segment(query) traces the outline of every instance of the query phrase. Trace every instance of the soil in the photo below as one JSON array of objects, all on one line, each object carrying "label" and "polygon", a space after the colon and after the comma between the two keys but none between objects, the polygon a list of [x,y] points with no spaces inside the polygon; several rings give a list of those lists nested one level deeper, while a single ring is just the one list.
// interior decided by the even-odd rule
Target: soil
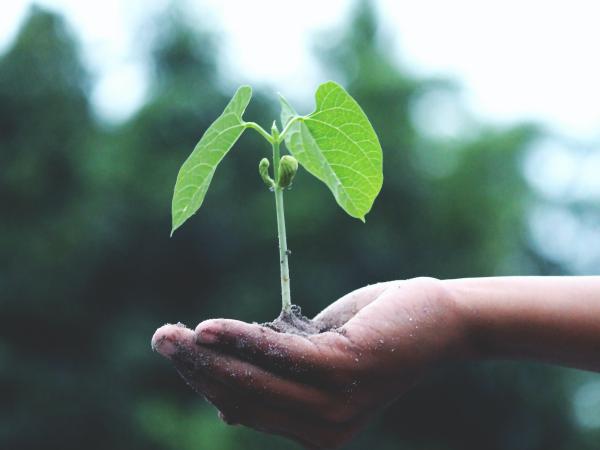
[{"label": "soil", "polygon": [[332,327],[319,323],[308,318],[301,313],[301,308],[297,305],[292,305],[290,313],[282,311],[278,317],[271,322],[264,323],[261,325],[282,333],[288,333],[303,336],[307,336],[321,333],[332,330]]}]

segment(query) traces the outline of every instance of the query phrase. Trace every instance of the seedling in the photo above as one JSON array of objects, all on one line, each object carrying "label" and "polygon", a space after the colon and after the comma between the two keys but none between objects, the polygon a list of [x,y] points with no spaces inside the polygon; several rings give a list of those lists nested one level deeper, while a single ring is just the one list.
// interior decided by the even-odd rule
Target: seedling
[{"label": "seedling", "polygon": [[[320,85],[316,92],[316,110],[307,116],[298,115],[285,99],[280,96],[281,110],[281,132],[274,120],[270,134],[256,123],[244,121],[242,117],[253,93],[249,86],[243,86],[238,89],[222,114],[209,127],[180,169],[175,186],[172,204],[172,234],[200,208],[217,166],[246,129],[254,129],[272,146],[273,178],[269,173],[270,161],[263,157],[259,164],[259,173],[266,186],[274,193],[278,235],[281,278],[282,316],[291,316],[293,312],[290,293],[289,258],[284,213],[284,190],[290,188],[299,165],[327,185],[339,206],[351,216],[359,219],[363,222],[382,186],[382,150],[376,134],[368,119],[356,101],[339,85],[331,81]],[[290,155],[280,156],[280,146],[283,141]]]}]

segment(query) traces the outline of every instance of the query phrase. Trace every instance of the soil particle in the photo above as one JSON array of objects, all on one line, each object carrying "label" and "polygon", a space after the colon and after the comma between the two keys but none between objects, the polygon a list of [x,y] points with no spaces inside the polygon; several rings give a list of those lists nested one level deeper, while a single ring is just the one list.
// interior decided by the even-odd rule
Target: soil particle
[{"label": "soil particle", "polygon": [[271,322],[261,324],[264,325],[263,326],[282,333],[286,333],[304,336],[308,336],[325,332],[330,331],[332,327],[322,324],[320,324],[302,315],[301,308],[297,305],[292,305],[290,313],[282,311],[278,317]]}]

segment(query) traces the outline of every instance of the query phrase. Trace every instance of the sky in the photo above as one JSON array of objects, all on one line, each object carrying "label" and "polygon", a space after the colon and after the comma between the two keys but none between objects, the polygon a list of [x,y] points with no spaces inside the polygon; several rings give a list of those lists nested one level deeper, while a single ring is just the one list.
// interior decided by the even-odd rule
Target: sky
[{"label": "sky", "polygon": [[[390,42],[400,62],[417,74],[446,76],[458,81],[462,89],[462,99],[471,113],[485,120],[507,123],[523,120],[534,120],[548,125],[560,133],[582,141],[597,141],[600,137],[600,60],[598,56],[600,3],[594,0],[576,0],[564,1],[510,0],[483,2],[470,0],[434,1],[375,0],[383,27],[382,35]],[[196,20],[217,30],[223,42],[222,64],[233,73],[244,75],[246,82],[267,83],[292,98],[308,98],[322,77],[311,55],[310,48],[318,32],[339,27],[354,3],[349,0],[305,0],[301,3],[281,0],[255,0],[251,2],[228,0],[205,0],[200,2],[187,2]],[[93,101],[102,116],[110,120],[124,119],[143,102],[146,76],[138,40],[142,29],[152,15],[169,4],[166,0],[107,0],[82,2],[78,0],[38,0],[38,4],[50,7],[64,14],[83,41],[88,63],[96,75]],[[32,1],[28,0],[11,0],[3,3],[0,19],[0,50],[8,46]]]}]

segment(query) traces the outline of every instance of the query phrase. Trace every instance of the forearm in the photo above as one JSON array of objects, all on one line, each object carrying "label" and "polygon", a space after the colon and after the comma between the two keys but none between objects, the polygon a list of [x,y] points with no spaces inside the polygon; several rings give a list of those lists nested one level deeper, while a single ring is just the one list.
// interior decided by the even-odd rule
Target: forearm
[{"label": "forearm", "polygon": [[463,317],[467,336],[468,353],[478,358],[511,359],[524,359],[555,363],[589,370],[600,371],[600,276],[586,277],[502,277],[447,280],[443,281]]}]

